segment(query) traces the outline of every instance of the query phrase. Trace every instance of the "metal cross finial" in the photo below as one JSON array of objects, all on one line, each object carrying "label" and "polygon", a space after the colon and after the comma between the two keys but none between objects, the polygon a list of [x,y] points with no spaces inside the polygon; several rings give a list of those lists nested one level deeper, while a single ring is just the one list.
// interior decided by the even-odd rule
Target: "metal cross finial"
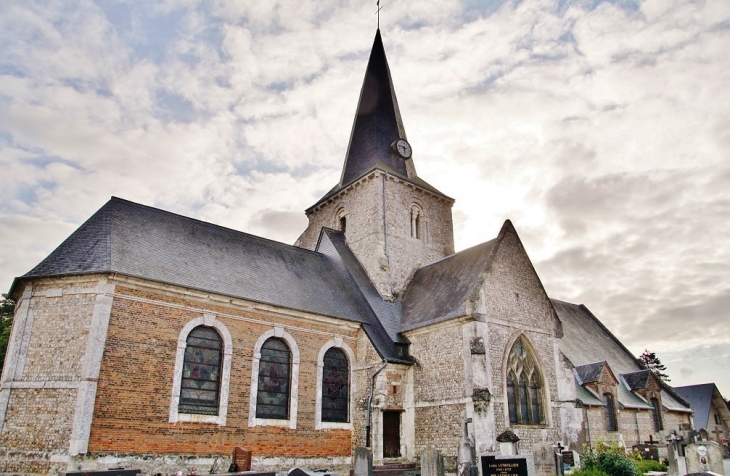
[{"label": "metal cross finial", "polygon": [[377,19],[377,26],[379,30],[379,13],[382,8],[381,6],[380,8],[380,0],[377,0],[377,8],[378,6],[376,13],[378,18]]}]

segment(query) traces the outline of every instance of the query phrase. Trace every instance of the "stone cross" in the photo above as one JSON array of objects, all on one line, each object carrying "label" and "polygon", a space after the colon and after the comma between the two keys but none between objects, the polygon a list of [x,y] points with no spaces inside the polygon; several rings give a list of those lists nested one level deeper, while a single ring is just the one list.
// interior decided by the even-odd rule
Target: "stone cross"
[{"label": "stone cross", "polygon": [[355,451],[354,465],[353,472],[353,476],[373,476],[373,458],[370,449],[362,447],[358,447]]}]

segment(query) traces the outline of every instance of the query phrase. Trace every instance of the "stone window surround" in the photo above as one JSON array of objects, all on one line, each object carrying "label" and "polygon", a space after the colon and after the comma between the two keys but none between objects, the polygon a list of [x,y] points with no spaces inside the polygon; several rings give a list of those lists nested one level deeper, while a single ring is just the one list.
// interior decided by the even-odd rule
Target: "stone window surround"
[{"label": "stone window surround", "polygon": [[[421,200],[412,197],[408,209],[409,225],[408,223],[409,238],[413,240],[421,241],[424,243],[430,242],[429,235],[429,229],[428,225],[429,219],[425,213],[425,207]],[[414,230],[414,226],[418,226],[417,230]],[[414,231],[416,232],[416,236],[414,236]],[[418,220],[416,221],[416,216]]]},{"label": "stone window surround", "polygon": [[334,225],[333,229],[337,230],[342,231],[342,221],[344,218],[346,226],[349,215],[344,204],[339,204],[336,209],[334,220],[335,225]]},{"label": "stone window surround", "polygon": [[[248,427],[265,426],[274,426],[287,427],[291,429],[296,429],[297,421],[298,399],[298,381],[300,361],[300,355],[298,347],[293,337],[281,327],[274,327],[260,336],[254,347],[254,356],[252,364],[252,373],[250,391],[250,405],[248,423]],[[261,348],[265,341],[272,337],[276,337],[284,340],[290,349],[292,358],[291,369],[290,403],[289,414],[289,419],[285,420],[256,418],[256,409],[258,389],[258,382],[261,353]]]},{"label": "stone window surround", "polygon": [[[355,356],[348,344],[344,343],[342,337],[336,337],[324,344],[320,350],[317,361],[316,401],[315,412],[315,430],[332,429],[347,429],[352,430],[352,416],[351,412],[352,408],[352,387],[355,377],[354,370]],[[333,347],[341,349],[346,355],[348,359],[350,373],[349,378],[349,392],[348,412],[349,422],[322,422],[322,389],[323,379],[324,357],[326,352]]]},{"label": "stone window surround", "polygon": [[[226,422],[230,381],[230,374],[232,359],[232,339],[230,333],[224,324],[217,320],[216,315],[211,313],[206,313],[201,317],[195,318],[187,323],[181,331],[178,341],[171,398],[169,423],[186,422],[211,423],[225,426]],[[217,330],[223,341],[223,356],[221,368],[221,376],[218,415],[209,415],[187,414],[178,412],[185,352],[189,333],[198,326],[212,327]]]},{"label": "stone window surround", "polygon": [[[552,419],[550,391],[544,371],[545,366],[535,348],[532,342],[524,332],[520,330],[514,332],[508,341],[503,354],[502,367],[502,387],[504,420],[506,428],[516,427],[535,428],[552,428]],[[520,336],[535,360],[536,369],[543,383],[542,388],[544,423],[538,424],[510,424],[509,407],[507,400],[507,377],[509,370],[509,355]]]}]

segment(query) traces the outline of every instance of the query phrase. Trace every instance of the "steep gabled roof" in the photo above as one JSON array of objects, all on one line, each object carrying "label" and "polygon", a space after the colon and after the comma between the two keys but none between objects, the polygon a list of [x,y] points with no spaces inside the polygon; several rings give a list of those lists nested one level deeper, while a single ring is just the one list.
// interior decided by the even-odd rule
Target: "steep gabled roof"
[{"label": "steep gabled roof", "polygon": [[[563,324],[563,336],[560,341],[560,348],[564,355],[576,366],[580,366],[604,360],[614,374],[619,376],[619,382],[617,386],[619,402],[622,406],[632,408],[651,409],[650,405],[641,397],[633,393],[625,379],[625,375],[629,374],[629,380],[633,380],[632,374],[636,373],[640,376],[644,376],[642,367],[637,359],[631,353],[590,311],[586,306],[551,299],[554,308]],[[662,403],[668,410],[689,412],[689,406],[682,399],[668,384],[659,382],[665,391],[662,395]]]},{"label": "steep gabled roof", "polygon": [[367,322],[363,323],[363,328],[381,357],[391,362],[413,363],[409,360],[400,358],[394,344],[406,344],[410,342],[398,333],[398,328],[400,317],[399,304],[384,301],[379,294],[367,275],[363,267],[347,244],[343,232],[330,229],[323,228],[320,235],[317,250],[330,258],[333,262],[333,268],[343,285],[356,286],[359,292],[355,294],[361,311]]},{"label": "steep gabled roof", "polygon": [[637,371],[628,373],[620,374],[624,379],[630,390],[646,389],[652,379],[652,378],[657,379],[653,375],[651,371],[647,369]]},{"label": "steep gabled roof", "polygon": [[596,382],[599,380],[602,373],[608,364],[604,361],[577,366],[574,368],[581,384]]},{"label": "steep gabled roof", "polygon": [[694,412],[694,421],[695,429],[708,429],[710,422],[710,410],[714,401],[716,410],[727,424],[730,420],[730,410],[725,402],[723,397],[714,383],[703,384],[679,387],[674,387],[675,391],[690,403],[691,407]]},{"label": "steep gabled roof", "polygon": [[20,279],[102,273],[115,273],[248,300],[364,323],[362,304],[357,287],[350,281],[343,281],[333,273],[333,262],[323,254],[280,243],[121,199],[114,197],[80,227],[43,261]]},{"label": "steep gabled roof", "polygon": [[410,330],[461,316],[466,313],[465,302],[481,281],[480,277],[490,264],[493,258],[493,252],[499,239],[497,238],[457,253],[417,270],[401,299],[402,312],[401,331]]}]

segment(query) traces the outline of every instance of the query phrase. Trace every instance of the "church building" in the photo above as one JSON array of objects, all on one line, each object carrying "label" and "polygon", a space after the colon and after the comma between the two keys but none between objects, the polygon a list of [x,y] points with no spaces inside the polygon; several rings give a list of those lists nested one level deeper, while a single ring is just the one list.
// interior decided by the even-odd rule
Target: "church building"
[{"label": "church building", "polygon": [[691,429],[691,407],[673,389],[646,370],[586,307],[549,298],[512,223],[508,219],[491,240],[455,254],[452,215],[454,200],[419,177],[399,109],[379,30],[370,54],[342,172],[337,184],[305,212],[310,224],[293,246],[113,197],[31,271],[15,280],[10,291],[18,304],[0,388],[0,472],[41,474],[120,467],[139,468],[146,474],[226,472],[235,446],[251,449],[255,470],[284,470],[296,466],[349,472],[355,447],[371,447],[375,462],[416,461],[424,449],[435,448],[445,456],[447,472],[455,472],[458,448],[465,434],[477,457],[500,454],[499,436],[509,430],[519,437],[519,454],[533,455],[537,474],[556,474],[551,449],[560,446],[581,452],[584,444],[615,440],[628,447],[648,441],[660,442]]}]

